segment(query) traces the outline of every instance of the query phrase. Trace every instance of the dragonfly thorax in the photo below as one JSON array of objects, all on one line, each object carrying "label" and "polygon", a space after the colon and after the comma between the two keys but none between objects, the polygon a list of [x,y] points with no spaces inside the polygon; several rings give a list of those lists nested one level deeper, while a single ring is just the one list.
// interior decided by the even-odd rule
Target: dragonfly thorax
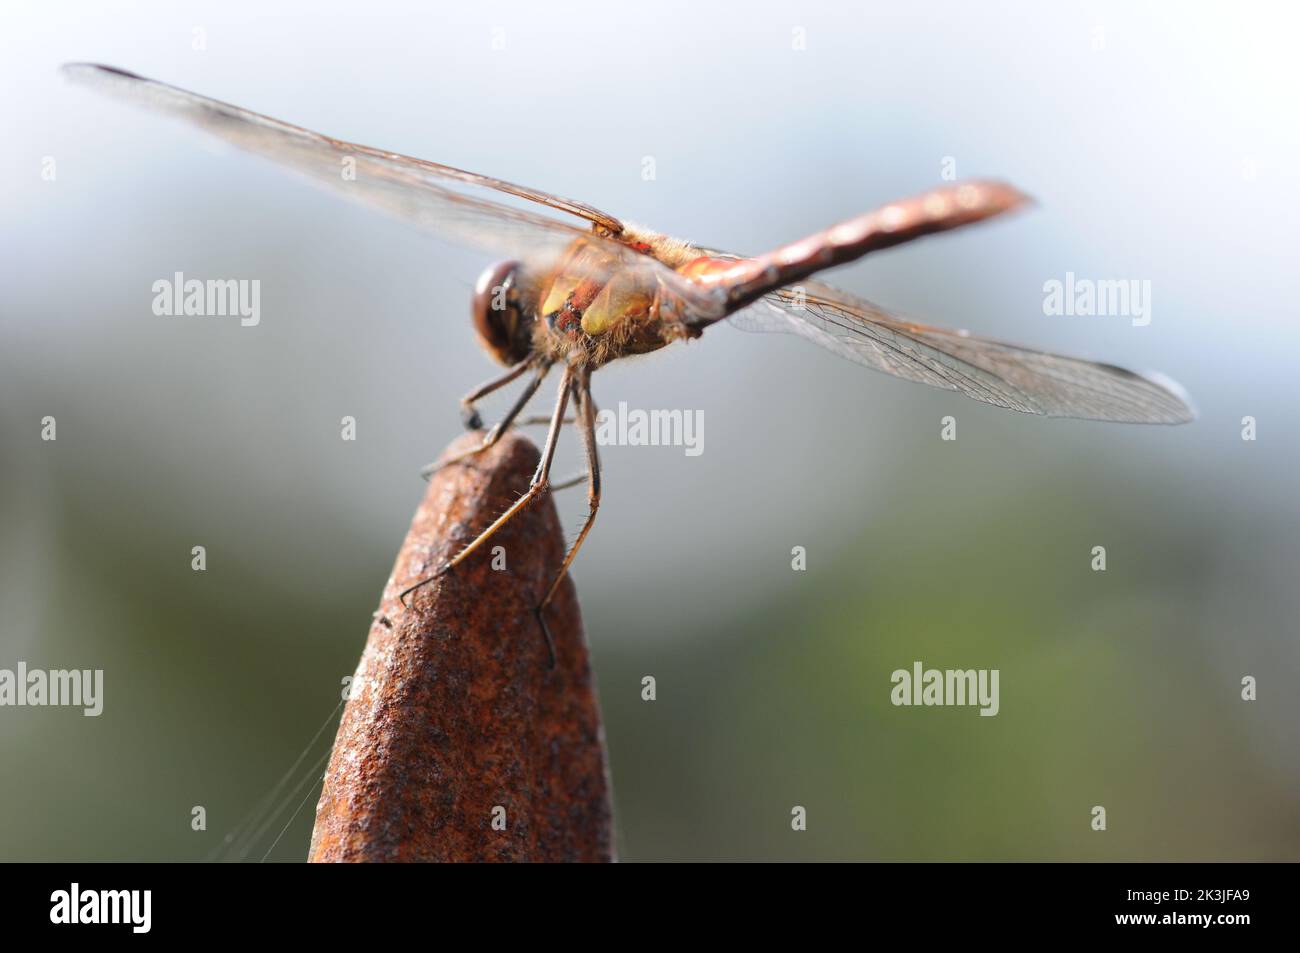
[{"label": "dragonfly thorax", "polygon": [[663,291],[646,271],[627,265],[600,245],[580,240],[574,242],[555,266],[537,280],[535,346],[554,359],[578,357],[583,363],[597,367],[620,357],[654,351],[685,335],[677,322],[665,320],[662,313]]}]

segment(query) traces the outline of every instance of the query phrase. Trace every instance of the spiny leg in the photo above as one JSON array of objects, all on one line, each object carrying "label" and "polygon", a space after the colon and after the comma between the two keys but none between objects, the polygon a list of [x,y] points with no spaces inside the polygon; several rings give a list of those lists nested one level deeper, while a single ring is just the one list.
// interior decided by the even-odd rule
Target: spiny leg
[{"label": "spiny leg", "polygon": [[562,490],[567,489],[588,481],[589,477],[586,471],[560,481],[550,483],[550,490],[553,494]]},{"label": "spiny leg", "polygon": [[[406,596],[439,578],[456,566],[482,545],[516,514],[545,491],[548,486],[549,474],[572,385],[573,369],[566,365],[561,382],[551,425],[538,467],[530,483],[529,489],[499,517],[455,556],[436,570],[433,574],[405,589],[399,596],[399,600],[409,609]],[[554,653],[549,634],[544,630],[553,659]]]},{"label": "spiny leg", "polygon": [[502,376],[488,380],[477,387],[461,399],[462,418],[467,430],[474,430],[482,428],[482,420],[474,405],[481,399],[512,382],[534,365],[534,358],[529,357],[513,366]]},{"label": "spiny leg", "polygon": [[582,434],[588,462],[589,512],[573,544],[566,555],[558,573],[536,609],[536,615],[546,637],[549,646],[553,644],[543,613],[569,569],[592,526],[599,507],[601,495],[601,474],[595,435],[596,411],[590,390],[590,369],[581,368],[574,384],[574,392],[579,428]]},{"label": "spiny leg", "polygon": [[[462,461],[478,454],[494,445],[511,425],[538,389],[552,365],[548,362],[537,365],[537,371],[534,377],[526,386],[505,416],[488,431],[479,445],[468,449],[442,461],[436,461],[427,465],[421,469],[421,476],[427,480],[438,470]],[[472,408],[472,402],[484,396],[484,388],[496,389],[520,375],[513,368],[511,373],[496,381],[489,382],[467,396],[462,402],[467,407]],[[481,423],[475,410],[476,423]]]},{"label": "spiny leg", "polygon": [[[514,426],[550,425],[551,421],[551,416],[535,415],[531,415],[514,421]],[[562,422],[563,426],[575,423],[575,418],[565,418]]]}]

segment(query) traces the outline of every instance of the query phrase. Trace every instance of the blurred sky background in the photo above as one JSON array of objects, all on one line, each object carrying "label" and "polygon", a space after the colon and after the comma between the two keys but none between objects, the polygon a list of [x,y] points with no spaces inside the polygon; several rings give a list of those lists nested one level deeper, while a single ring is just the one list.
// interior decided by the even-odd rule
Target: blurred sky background
[{"label": "blurred sky background", "polygon": [[[1039,200],[1026,215],[874,255],[829,279],[921,320],[1171,375],[1191,392],[1201,416],[1188,427],[1154,428],[1030,418],[866,371],[793,338],[719,327],[694,343],[603,370],[594,380],[599,405],[703,410],[705,449],[606,447],[602,514],[574,569],[606,720],[623,859],[1300,860],[1300,703],[1296,272],[1296,8],[1289,4],[604,4],[6,3],[0,34],[0,668],[104,668],[105,711],[0,708],[0,859],[204,859],[274,784],[334,707],[423,486],[417,470],[459,432],[458,397],[494,371],[468,327],[468,292],[489,256],[454,249],[176,124],[63,82],[60,62],[103,61],[337,136],[535,185],[702,243],[754,253],[939,182],[946,156],[960,175],[1006,178]],[[1000,669],[1001,713],[890,705],[890,672],[919,660],[931,667]],[[152,283],[174,274],[261,279],[262,322],[154,316]],[[1151,281],[1152,321],[1043,315],[1043,282],[1065,276]],[[269,859],[305,858],[315,792]],[[558,499],[571,533],[586,504],[573,490]],[[576,441],[567,435],[555,473],[580,469]],[[341,416],[357,417],[358,441],[339,440]],[[1242,676],[1259,678],[1258,701],[1240,700]],[[642,675],[657,677],[658,701],[640,701]],[[208,807],[208,831],[190,831],[194,804]],[[940,441],[940,418],[957,417],[958,440]],[[791,831],[791,806],[808,808],[808,830]],[[1092,806],[1107,807],[1108,831],[1090,830]],[[790,570],[794,545],[808,547],[808,571]],[[1090,571],[1093,546],[1107,547],[1108,571]],[[208,571],[190,571],[195,544],[207,547]],[[57,442],[40,440],[43,416],[57,417]],[[262,857],[289,812],[248,853]],[[1245,415],[1257,418],[1258,440],[1240,438]]]}]

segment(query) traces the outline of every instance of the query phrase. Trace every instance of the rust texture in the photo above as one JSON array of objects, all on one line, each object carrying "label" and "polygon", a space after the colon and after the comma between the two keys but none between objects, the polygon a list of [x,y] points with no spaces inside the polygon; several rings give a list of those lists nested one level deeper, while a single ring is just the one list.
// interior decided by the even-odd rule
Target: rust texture
[{"label": "rust texture", "polygon": [[[526,491],[539,451],[525,437],[511,432],[477,458],[436,472],[417,511],[375,616],[336,738],[317,811],[309,858],[313,861],[611,861],[611,819],[602,728],[574,586],[566,577],[546,613],[558,659],[553,667],[533,610],[563,559],[564,539],[552,498],[544,495],[447,576],[413,594],[409,611],[397,599],[402,589],[433,571]],[[472,432],[452,443],[445,455],[471,446],[483,436]],[[492,567],[496,546],[504,547],[505,571]]]}]

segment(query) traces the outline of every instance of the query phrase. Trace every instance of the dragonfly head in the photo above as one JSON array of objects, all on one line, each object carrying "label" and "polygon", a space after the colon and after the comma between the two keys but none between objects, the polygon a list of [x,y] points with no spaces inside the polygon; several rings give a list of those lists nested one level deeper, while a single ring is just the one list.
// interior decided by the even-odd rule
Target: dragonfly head
[{"label": "dragonfly head", "polygon": [[472,303],[472,317],[475,329],[481,344],[497,361],[506,366],[513,366],[528,357],[533,349],[531,319],[524,313],[519,285],[521,263],[514,261],[503,261],[491,266],[482,273],[475,287]]}]

